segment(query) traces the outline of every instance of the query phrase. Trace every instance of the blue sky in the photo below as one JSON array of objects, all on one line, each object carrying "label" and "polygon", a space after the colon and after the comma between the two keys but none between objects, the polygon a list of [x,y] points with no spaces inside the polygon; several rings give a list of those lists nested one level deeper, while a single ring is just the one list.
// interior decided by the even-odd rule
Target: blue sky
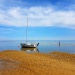
[{"label": "blue sky", "polygon": [[28,18],[28,39],[31,40],[75,40],[75,0],[0,0],[0,40],[25,40],[26,38],[26,32],[27,20],[27,16]]}]

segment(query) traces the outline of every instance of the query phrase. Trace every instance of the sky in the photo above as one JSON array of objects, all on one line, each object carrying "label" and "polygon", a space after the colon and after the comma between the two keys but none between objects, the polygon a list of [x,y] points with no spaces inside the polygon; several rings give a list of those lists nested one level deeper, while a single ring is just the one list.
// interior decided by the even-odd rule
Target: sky
[{"label": "sky", "polygon": [[27,16],[28,18],[28,29],[27,36],[28,40],[75,40],[75,0],[0,0],[0,40],[25,40],[26,38],[26,34],[27,20]]}]

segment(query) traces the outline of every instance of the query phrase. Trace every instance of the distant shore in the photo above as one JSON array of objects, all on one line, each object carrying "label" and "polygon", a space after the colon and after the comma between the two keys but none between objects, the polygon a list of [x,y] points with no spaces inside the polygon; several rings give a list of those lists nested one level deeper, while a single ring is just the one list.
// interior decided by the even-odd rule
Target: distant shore
[{"label": "distant shore", "polygon": [[30,54],[23,51],[9,50],[4,50],[6,51],[1,51],[0,54],[0,75],[75,75],[75,54],[72,54],[60,52],[53,52],[45,54],[43,53],[36,53]]}]

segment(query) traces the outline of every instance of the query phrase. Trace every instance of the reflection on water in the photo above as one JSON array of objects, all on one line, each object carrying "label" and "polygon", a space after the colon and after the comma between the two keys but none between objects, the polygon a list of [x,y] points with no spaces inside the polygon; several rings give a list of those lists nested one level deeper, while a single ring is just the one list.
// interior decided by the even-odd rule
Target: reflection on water
[{"label": "reflection on water", "polygon": [[39,52],[38,48],[21,48],[21,51],[26,51],[24,52],[32,53]]}]

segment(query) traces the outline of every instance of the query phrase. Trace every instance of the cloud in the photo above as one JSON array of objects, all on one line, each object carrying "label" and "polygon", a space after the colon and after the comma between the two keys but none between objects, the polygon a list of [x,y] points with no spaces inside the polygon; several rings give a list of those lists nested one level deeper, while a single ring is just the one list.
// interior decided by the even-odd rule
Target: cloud
[{"label": "cloud", "polygon": [[[0,10],[0,16],[1,18],[0,18],[0,22],[1,24],[6,24],[6,25],[13,25],[13,26],[25,26],[27,21],[26,20],[27,20],[27,17],[29,17],[30,21],[29,23],[30,23],[31,27],[32,25],[38,26],[38,25],[42,25],[40,23],[42,23],[43,22],[43,18],[45,18],[44,14],[47,14],[53,10],[47,8],[48,11],[45,11],[46,10],[46,8],[42,8],[42,7],[20,8],[20,7],[14,7],[7,10]],[[42,19],[41,21],[40,19]],[[38,24],[37,23],[38,22]],[[44,11],[44,12],[43,11]],[[39,21],[39,22],[38,22]],[[45,21],[46,22],[46,21]],[[35,24],[36,23],[36,24]]]},{"label": "cloud", "polygon": [[[41,6],[32,6],[27,8],[27,7],[14,6],[7,8],[9,9],[4,9],[0,8],[0,25],[4,24],[2,25],[15,26],[20,26],[18,27],[22,26],[26,26],[27,24],[27,16],[29,20],[28,24],[29,22],[29,26],[57,26],[64,27],[75,28],[75,11],[70,8],[74,8],[72,7],[75,6],[75,5],[73,5],[69,8],[72,10],[56,10],[54,7],[50,6],[45,7]],[[4,3],[4,0],[2,2],[2,0],[0,0],[0,2]],[[12,1],[11,2],[11,3],[16,1],[14,0]],[[21,3],[20,0],[19,3]]]},{"label": "cloud", "polygon": [[0,41],[4,40],[5,39],[7,38],[3,36],[0,36]]},{"label": "cloud", "polygon": [[6,33],[10,33],[14,31],[14,29],[8,28],[0,28],[0,34]]}]

